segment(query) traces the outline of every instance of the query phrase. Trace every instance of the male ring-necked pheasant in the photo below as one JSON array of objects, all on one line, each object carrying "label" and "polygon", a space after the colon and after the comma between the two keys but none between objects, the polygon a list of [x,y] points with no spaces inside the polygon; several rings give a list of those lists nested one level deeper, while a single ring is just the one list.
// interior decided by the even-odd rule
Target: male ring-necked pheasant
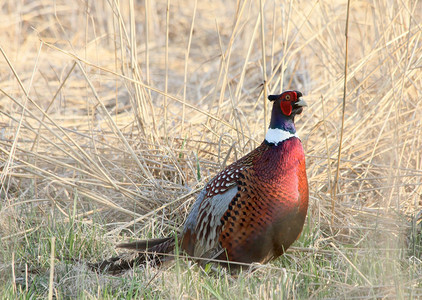
[{"label": "male ring-necked pheasant", "polygon": [[[279,95],[270,95],[269,99],[273,105],[270,125],[264,141],[260,146],[242,158],[228,166],[214,177],[201,191],[188,216],[182,233],[178,238],[180,248],[193,257],[224,260],[234,262],[251,263],[255,262],[264,263],[281,255],[299,236],[302,230],[308,207],[308,187],[303,147],[295,129],[294,121],[295,115],[300,114],[306,104],[301,98],[302,93],[297,91],[287,91]],[[141,241],[119,245],[120,247],[158,253],[171,253],[175,246],[175,238],[169,238]],[[107,269],[114,272],[129,268],[137,261],[145,260],[145,255],[140,252],[134,259],[126,260],[116,257],[96,265],[100,269]]]}]

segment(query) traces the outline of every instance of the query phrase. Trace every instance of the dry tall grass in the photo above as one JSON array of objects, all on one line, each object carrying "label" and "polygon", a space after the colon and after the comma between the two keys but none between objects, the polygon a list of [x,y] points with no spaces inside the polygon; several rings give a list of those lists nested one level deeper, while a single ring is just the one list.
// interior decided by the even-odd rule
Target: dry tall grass
[{"label": "dry tall grass", "polygon": [[[78,252],[71,258],[86,261],[112,254],[114,241],[167,235],[179,229],[198,191],[215,172],[257,146],[263,139],[269,115],[265,95],[288,89],[301,90],[310,105],[296,123],[306,151],[311,197],[308,225],[312,242],[295,247],[289,259],[302,255],[295,270],[287,268],[287,278],[275,283],[261,282],[247,292],[246,297],[410,297],[422,295],[422,250],[418,221],[422,205],[422,35],[422,5],[417,1],[350,1],[348,73],[343,146],[340,157],[338,190],[334,192],[338,153],[344,84],[346,1],[232,1],[61,1],[4,1],[0,7],[0,92],[0,234],[1,238],[0,285],[14,295],[19,292],[18,279],[22,277],[28,292],[28,278],[48,273],[51,238],[63,229],[78,225]],[[162,287],[147,269],[148,285],[164,290],[153,295],[160,297],[217,297],[215,293],[204,295],[201,288],[184,288],[173,269],[160,271],[166,282]],[[53,289],[58,296],[104,295],[105,277],[74,290],[59,284],[57,276],[66,277],[58,255]],[[235,297],[243,297],[234,286],[241,286],[249,279],[229,279],[226,291]],[[269,278],[280,268],[270,264],[258,276]],[[319,278],[300,269],[311,260],[317,270]],[[207,286],[207,278],[193,280],[197,286]],[[56,249],[69,247],[57,241]],[[83,277],[78,271],[75,276],[77,283]],[[307,292],[302,293],[304,281]]]}]

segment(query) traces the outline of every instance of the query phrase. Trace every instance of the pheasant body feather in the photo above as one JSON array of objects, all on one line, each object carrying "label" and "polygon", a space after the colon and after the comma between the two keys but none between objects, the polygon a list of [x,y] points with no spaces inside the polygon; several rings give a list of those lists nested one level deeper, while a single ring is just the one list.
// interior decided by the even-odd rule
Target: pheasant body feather
[{"label": "pheasant body feather", "polygon": [[196,208],[197,212],[192,211],[194,218],[187,220],[184,231],[182,246],[190,256],[202,257],[206,254],[221,253],[215,258],[243,262],[265,262],[275,256],[279,256],[298,236],[303,226],[294,226],[293,231],[284,220],[293,219],[303,224],[307,208],[307,197],[299,197],[308,193],[307,185],[299,184],[300,178],[306,180],[304,155],[300,140],[296,137],[292,137],[276,146],[266,142],[249,154],[235,163],[229,166],[213,179],[203,190],[204,197]]}]

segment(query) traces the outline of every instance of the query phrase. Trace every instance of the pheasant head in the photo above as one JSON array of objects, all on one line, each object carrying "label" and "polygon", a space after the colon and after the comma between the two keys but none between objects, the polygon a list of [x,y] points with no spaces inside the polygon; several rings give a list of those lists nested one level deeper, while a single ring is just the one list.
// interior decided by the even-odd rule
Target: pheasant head
[{"label": "pheasant head", "polygon": [[267,98],[274,103],[273,104],[271,119],[268,131],[265,139],[267,143],[276,145],[286,139],[296,135],[296,131],[294,123],[294,119],[296,115],[302,113],[304,106],[307,106],[306,102],[302,99],[302,93],[298,91],[286,91],[279,95],[271,95]]}]

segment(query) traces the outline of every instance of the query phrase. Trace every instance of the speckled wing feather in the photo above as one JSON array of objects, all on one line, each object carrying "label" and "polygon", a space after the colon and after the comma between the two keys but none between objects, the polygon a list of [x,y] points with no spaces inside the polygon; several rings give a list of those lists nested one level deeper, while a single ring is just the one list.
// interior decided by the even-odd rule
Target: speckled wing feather
[{"label": "speckled wing feather", "polygon": [[192,210],[187,219],[184,228],[182,244],[182,248],[190,255],[195,257],[212,258],[218,253],[220,253],[222,248],[219,242],[219,237],[222,227],[222,217],[226,212],[229,205],[238,191],[237,182],[241,173],[245,168],[241,163],[246,157],[227,167],[213,178],[202,190],[193,206]]}]

